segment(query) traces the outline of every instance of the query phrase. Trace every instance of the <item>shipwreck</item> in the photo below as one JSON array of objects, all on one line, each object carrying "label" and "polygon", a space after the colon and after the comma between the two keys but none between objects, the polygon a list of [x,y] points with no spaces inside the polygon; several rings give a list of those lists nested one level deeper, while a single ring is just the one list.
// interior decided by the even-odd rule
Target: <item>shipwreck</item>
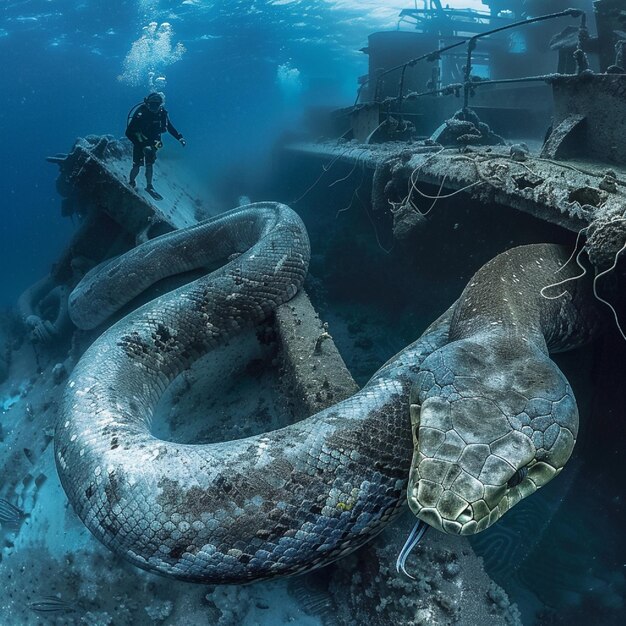
[{"label": "shipwreck", "polygon": [[[226,441],[273,430],[333,405],[355,393],[386,360],[413,340],[455,300],[475,271],[500,252],[520,244],[554,242],[571,247],[571,263],[594,275],[594,293],[606,312],[606,331],[593,343],[557,361],[577,389],[583,424],[581,439],[593,439],[595,452],[581,452],[559,480],[564,499],[572,495],[589,466],[610,477],[605,490],[621,493],[613,454],[625,441],[615,426],[625,408],[626,322],[624,292],[626,233],[626,12],[618,0],[596,0],[593,13],[550,2],[551,14],[541,13],[544,3],[492,0],[485,12],[451,10],[435,0],[423,9],[405,9],[398,18],[415,29],[371,34],[367,47],[369,74],[360,77],[354,105],[329,111],[312,111],[303,127],[276,144],[274,169],[266,181],[234,192],[254,200],[272,198],[294,207],[308,228],[312,252],[309,275],[301,292],[256,328],[178,376],[159,405],[153,429],[162,439],[186,443]],[[161,159],[155,166],[164,199],[158,200],[126,184],[132,150],[126,139],[89,135],[47,161],[59,167],[57,189],[62,199],[62,216],[77,220],[76,232],[47,275],[23,292],[14,313],[3,318],[0,363],[2,418],[2,546],[0,568],[26,572],[7,581],[7,606],[24,623],[37,623],[37,606],[52,602],[71,624],[89,615],[92,623],[190,623],[200,615],[222,625],[262,618],[270,597],[282,598],[286,617],[328,624],[377,623],[520,624],[520,614],[505,592],[515,599],[513,578],[536,566],[550,568],[542,533],[562,503],[549,495],[523,518],[534,541],[519,541],[515,522],[490,535],[491,542],[431,533],[410,560],[417,582],[397,574],[396,559],[412,523],[408,514],[354,554],[326,568],[289,581],[232,587],[190,586],[157,578],[127,565],[92,539],[69,507],[56,475],[52,443],[65,383],[84,352],[104,329],[139,305],[197,275],[164,279],[93,331],[76,329],[68,313],[69,294],[91,269],[161,235],[194,225],[219,213],[194,187],[182,183],[176,164]],[[223,197],[222,206],[248,203],[235,197]],[[597,599],[610,614],[610,602],[600,593]],[[539,583],[534,590],[537,605],[543,600]],[[42,594],[41,581],[49,579],[49,590]],[[114,585],[115,597],[102,590]]]}]

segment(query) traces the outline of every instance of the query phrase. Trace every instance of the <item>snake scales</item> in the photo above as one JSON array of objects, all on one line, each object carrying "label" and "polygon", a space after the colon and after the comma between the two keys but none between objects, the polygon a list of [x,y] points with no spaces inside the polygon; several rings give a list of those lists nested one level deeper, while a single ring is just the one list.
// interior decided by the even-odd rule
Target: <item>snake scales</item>
[{"label": "snake scales", "polygon": [[[301,219],[284,204],[260,203],[241,207],[193,227],[159,237],[90,272],[76,289],[70,300],[72,318],[81,327],[93,327],[158,278],[232,257],[218,270],[144,305],[107,330],[85,353],[69,378],[55,440],[55,457],[62,484],[76,512],[100,542],[141,568],[193,582],[238,583],[303,572],[329,563],[366,543],[403,509],[408,487],[410,508],[429,523],[449,532],[476,532],[491,523],[515,501],[556,473],[568,457],[576,434],[576,408],[568,383],[547,356],[547,348],[567,348],[587,340],[591,324],[585,312],[586,286],[571,283],[562,299],[542,299],[537,290],[550,283],[565,260],[561,247],[545,245],[516,248],[495,259],[474,277],[459,300],[421,336],[387,363],[353,397],[284,429],[240,440],[204,445],[189,445],[158,440],[150,434],[151,413],[165,387],[196,358],[248,325],[256,324],[295,294],[307,274],[309,241]],[[411,432],[419,431],[414,454]],[[518,485],[506,487],[518,475]],[[558,277],[570,276],[566,267]]]}]

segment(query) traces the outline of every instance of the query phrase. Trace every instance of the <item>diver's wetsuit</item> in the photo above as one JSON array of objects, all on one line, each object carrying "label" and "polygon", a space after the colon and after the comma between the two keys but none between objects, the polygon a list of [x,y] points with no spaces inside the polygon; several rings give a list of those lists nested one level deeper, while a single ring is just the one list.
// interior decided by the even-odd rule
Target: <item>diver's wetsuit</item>
[{"label": "diver's wetsuit", "polygon": [[131,184],[133,184],[140,167],[145,163],[148,188],[152,188],[152,167],[156,159],[158,149],[161,145],[161,134],[166,131],[179,141],[184,137],[175,128],[169,119],[167,110],[162,107],[156,112],[151,111],[146,104],[141,104],[133,115],[126,129],[126,135],[133,145],[133,168],[131,172]]}]

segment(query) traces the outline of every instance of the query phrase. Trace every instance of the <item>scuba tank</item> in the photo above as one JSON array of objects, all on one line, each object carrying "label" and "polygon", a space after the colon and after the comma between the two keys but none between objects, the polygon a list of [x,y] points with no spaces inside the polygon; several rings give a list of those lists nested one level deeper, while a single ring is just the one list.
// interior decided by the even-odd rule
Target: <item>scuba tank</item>
[{"label": "scuba tank", "polygon": [[[154,115],[158,115],[159,129],[158,128],[159,136],[154,142],[154,148],[160,149],[163,145],[160,139],[160,134],[167,131],[167,113],[163,107],[165,98],[163,94],[158,92],[152,92],[140,102],[132,106],[127,115],[126,135],[134,144],[136,140],[143,141],[147,141],[147,137],[142,133],[133,133],[138,136],[135,140],[129,133],[130,124],[138,110],[142,106],[146,106],[148,111]],[[154,101],[158,104],[158,110],[153,110],[149,104]]]},{"label": "scuba tank", "polygon": [[156,97],[160,103],[159,108],[163,108],[165,97],[161,92],[151,92],[148,96],[143,99],[143,101],[136,104],[129,110],[127,117],[127,129],[133,116],[139,107],[145,104],[152,113],[156,113],[158,111],[150,109],[149,101]]},{"label": "scuba tank", "polygon": [[145,98],[144,101],[138,103],[134,105],[131,108],[128,113],[127,118],[127,123],[126,127],[128,128],[129,125],[132,118],[134,114],[141,105],[144,104]]}]

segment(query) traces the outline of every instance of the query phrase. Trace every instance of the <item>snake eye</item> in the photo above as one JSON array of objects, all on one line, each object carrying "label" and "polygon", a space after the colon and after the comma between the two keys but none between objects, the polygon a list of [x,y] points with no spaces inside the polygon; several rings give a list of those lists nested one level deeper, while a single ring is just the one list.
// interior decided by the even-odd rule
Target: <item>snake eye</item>
[{"label": "snake eye", "polygon": [[521,483],[526,477],[528,473],[528,467],[523,467],[515,472],[515,474],[508,480],[507,485],[508,489],[513,488]]}]

